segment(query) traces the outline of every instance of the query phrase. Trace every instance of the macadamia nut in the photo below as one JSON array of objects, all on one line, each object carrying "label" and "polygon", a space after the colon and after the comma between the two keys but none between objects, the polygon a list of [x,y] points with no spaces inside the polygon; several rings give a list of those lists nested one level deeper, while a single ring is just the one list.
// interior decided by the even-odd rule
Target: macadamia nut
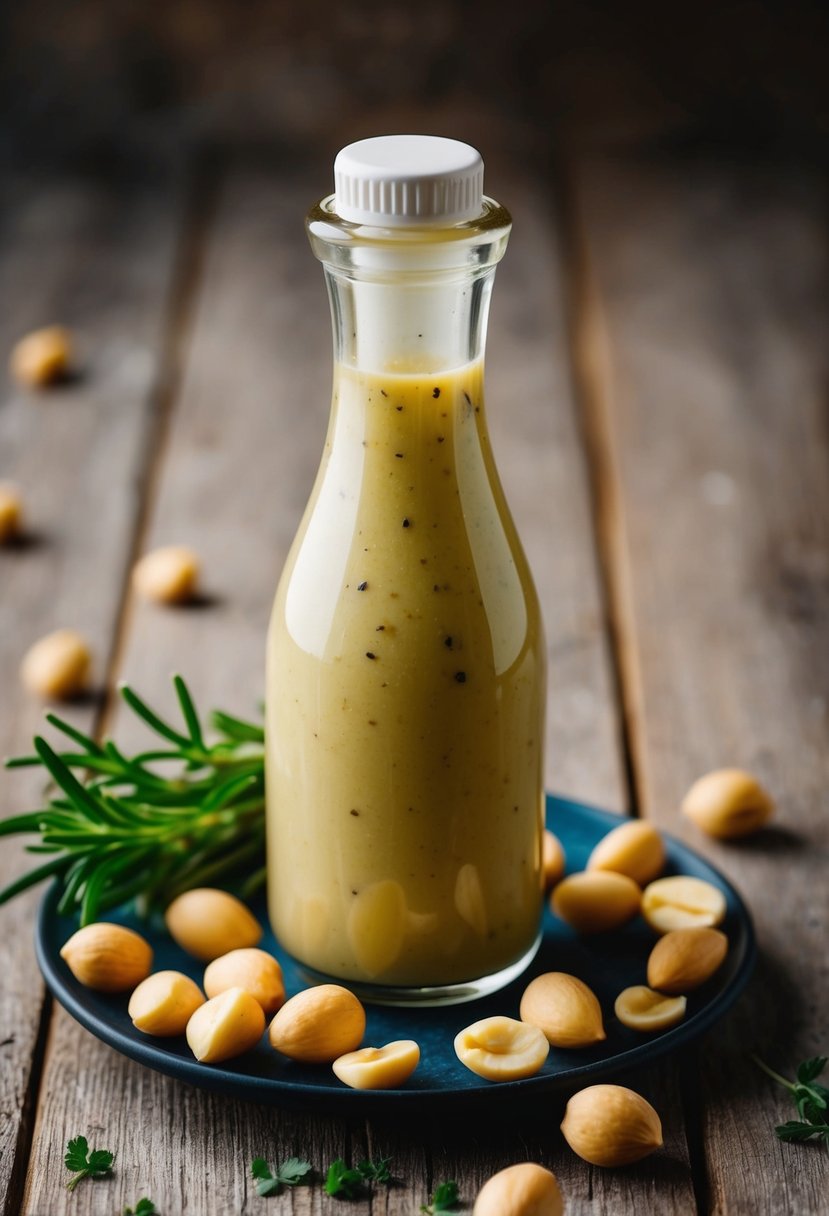
[{"label": "macadamia nut", "polygon": [[43,637],[28,650],[21,664],[21,680],[26,688],[42,697],[68,700],[82,692],[88,684],[91,665],[91,653],[83,637],[76,631],[69,629],[60,629]]},{"label": "macadamia nut", "polygon": [[200,562],[194,551],[184,546],[166,546],[148,553],[137,562],[133,570],[133,586],[144,599],[161,603],[172,604],[182,603],[192,598],[196,590],[200,571]]}]

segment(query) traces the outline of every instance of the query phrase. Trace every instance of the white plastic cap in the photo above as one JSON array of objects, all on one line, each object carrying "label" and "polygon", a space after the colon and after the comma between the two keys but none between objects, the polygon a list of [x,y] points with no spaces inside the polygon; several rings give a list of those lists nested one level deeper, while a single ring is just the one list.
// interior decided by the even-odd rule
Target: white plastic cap
[{"label": "white plastic cap", "polygon": [[366,139],[349,145],[338,153],[334,165],[336,213],[345,220],[358,224],[387,227],[452,225],[471,220],[481,213],[483,193],[483,161],[477,150],[462,142],[442,137],[419,135],[393,135]]}]

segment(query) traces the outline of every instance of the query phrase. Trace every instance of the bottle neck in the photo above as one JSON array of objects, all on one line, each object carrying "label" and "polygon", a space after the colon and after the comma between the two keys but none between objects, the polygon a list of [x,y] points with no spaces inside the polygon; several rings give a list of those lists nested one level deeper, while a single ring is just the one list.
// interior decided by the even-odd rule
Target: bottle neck
[{"label": "bottle neck", "polygon": [[326,265],[325,274],[331,307],[335,362],[367,372],[434,373],[453,370],[483,357],[494,269],[450,283],[403,283],[356,280]]},{"label": "bottle neck", "polygon": [[332,313],[335,362],[368,373],[438,373],[456,369],[483,358],[494,270],[506,247],[511,222],[506,211],[488,200],[480,219],[448,229],[379,229],[345,223],[330,210],[331,200],[325,200],[308,216],[308,231],[314,251],[323,263]]}]

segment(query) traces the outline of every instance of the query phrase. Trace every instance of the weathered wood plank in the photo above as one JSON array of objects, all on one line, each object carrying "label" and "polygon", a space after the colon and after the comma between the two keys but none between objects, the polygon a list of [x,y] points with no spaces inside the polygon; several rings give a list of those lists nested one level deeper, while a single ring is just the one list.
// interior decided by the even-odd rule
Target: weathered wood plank
[{"label": "weathered wood plank", "polygon": [[[581,167],[577,195],[588,262],[579,303],[580,360],[596,455],[604,468],[603,527],[642,809],[662,826],[682,836],[733,877],[753,908],[762,952],[760,974],[732,1017],[713,1033],[702,1057],[703,1126],[712,1213],[818,1213],[826,1206],[826,1156],[809,1146],[779,1145],[772,1127],[793,1113],[784,1093],[774,1091],[746,1056],[752,1048],[787,1072],[801,1059],[826,1051],[827,964],[826,817],[829,780],[829,435],[826,428],[827,244],[824,183],[797,166],[666,163]],[[779,801],[778,824],[746,844],[714,844],[683,822],[676,809],[693,778],[723,764],[745,766],[762,778]]]},{"label": "weathered wood plank", "polygon": [[[147,547],[170,540],[193,544],[205,558],[207,607],[176,612],[134,604],[122,671],[148,694],[172,706],[166,678],[175,667],[186,673],[200,702],[247,713],[262,691],[263,638],[277,576],[307,496],[322,448],[330,392],[329,323],[320,274],[301,233],[301,216],[329,172],[328,165],[233,172],[221,198],[180,401],[175,414]],[[656,1177],[665,1179],[662,1212],[687,1212],[691,1189],[673,1077],[652,1079],[660,1109],[668,1112],[669,1151],[654,1170],[629,1171],[623,1180],[597,1175],[571,1156],[556,1131],[560,1116],[555,1103],[537,1104],[520,1123],[505,1117],[496,1131],[453,1123],[355,1124],[321,1115],[265,1111],[186,1089],[136,1067],[94,1041],[67,1018],[59,1018],[49,1054],[44,1101],[33,1156],[26,1212],[69,1210],[45,1167],[49,1143],[96,1121],[105,1109],[107,1144],[119,1153],[119,1176],[106,1185],[119,1204],[149,1193],[162,1211],[192,1211],[208,1216],[259,1210],[246,1170],[255,1154],[277,1159],[298,1152],[323,1168],[336,1156],[391,1155],[402,1185],[352,1209],[411,1216],[437,1181],[454,1175],[470,1203],[483,1176],[526,1155],[552,1164],[565,1180],[573,1212],[616,1212],[621,1193],[630,1207],[647,1210]],[[544,192],[521,178],[505,158],[500,184],[516,212],[516,239],[499,273],[490,354],[490,413],[503,479],[537,574],[550,642],[550,775],[555,787],[621,808],[626,804],[598,580],[594,563],[587,487],[569,388],[558,293],[559,272]],[[273,1201],[274,1212],[321,1213],[330,1207],[319,1189],[302,1189]],[[72,1212],[93,1212],[100,1201],[91,1187],[73,1197]],[[130,1102],[106,1098],[141,1086],[141,1119]],[[79,1059],[84,1064],[85,1090],[78,1089]],[[152,1117],[155,1111],[176,1111],[169,1121]]]},{"label": "weathered wood plank", "polygon": [[[64,180],[6,184],[2,205],[3,235],[0,244],[0,352],[32,328],[59,320],[77,330],[85,373],[75,382],[38,394],[25,393],[3,378],[0,405],[0,478],[18,482],[27,508],[27,531],[20,543],[0,549],[0,756],[30,752],[33,732],[40,729],[43,707],[19,687],[18,668],[23,651],[42,634],[64,625],[85,633],[95,654],[95,681],[100,686],[109,657],[133,526],[144,451],[152,424],[152,387],[158,371],[160,326],[171,266],[174,218],[170,188],[158,182],[153,188]],[[31,944],[36,892],[0,910],[4,946],[0,996],[0,1212],[17,1212],[31,1129],[30,1090],[41,1062],[38,1035],[48,1014]],[[41,774],[17,773],[0,776],[4,815],[36,806],[44,787]],[[0,854],[0,885],[5,885],[35,861],[14,841],[4,841]],[[96,711],[95,695],[64,711],[76,725],[91,727]]]}]

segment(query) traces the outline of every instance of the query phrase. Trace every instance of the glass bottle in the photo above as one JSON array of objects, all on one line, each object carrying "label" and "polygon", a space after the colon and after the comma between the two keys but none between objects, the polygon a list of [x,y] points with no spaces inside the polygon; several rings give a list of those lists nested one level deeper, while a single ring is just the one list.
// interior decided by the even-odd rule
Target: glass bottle
[{"label": "glass bottle", "polygon": [[334,329],[334,387],[329,427],[317,480],[279,584],[269,632],[267,676],[267,776],[269,911],[275,934],[312,977],[345,982],[366,999],[398,1003],[451,1003],[497,989],[522,971],[537,948],[541,932],[545,652],[538,598],[494,465],[484,410],[483,357],[493,273],[506,248],[511,222],[506,209],[482,195],[483,166],[478,152],[454,140],[394,135],[349,146],[335,162],[336,193],[311,209],[306,223],[312,247],[324,267]]}]

